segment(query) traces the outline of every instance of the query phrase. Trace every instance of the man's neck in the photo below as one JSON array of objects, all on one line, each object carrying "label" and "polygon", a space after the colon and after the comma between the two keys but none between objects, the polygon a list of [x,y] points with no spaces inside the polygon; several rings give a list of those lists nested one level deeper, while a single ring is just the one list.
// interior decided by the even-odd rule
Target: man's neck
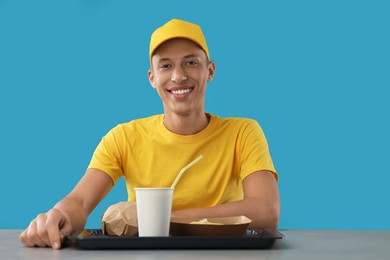
[{"label": "man's neck", "polygon": [[182,116],[184,115],[170,114],[164,114],[164,124],[167,129],[176,134],[183,135],[192,135],[197,133],[201,131],[206,128],[209,122],[209,117],[203,112],[201,113],[193,114]]}]

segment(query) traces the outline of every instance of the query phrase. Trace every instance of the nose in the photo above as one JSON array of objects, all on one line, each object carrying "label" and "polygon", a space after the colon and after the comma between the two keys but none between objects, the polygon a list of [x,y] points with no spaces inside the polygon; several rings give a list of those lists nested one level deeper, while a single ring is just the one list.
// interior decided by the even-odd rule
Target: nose
[{"label": "nose", "polygon": [[187,80],[187,76],[185,70],[180,66],[176,66],[172,72],[171,78],[171,82],[172,81],[176,83],[179,83],[183,81]]}]

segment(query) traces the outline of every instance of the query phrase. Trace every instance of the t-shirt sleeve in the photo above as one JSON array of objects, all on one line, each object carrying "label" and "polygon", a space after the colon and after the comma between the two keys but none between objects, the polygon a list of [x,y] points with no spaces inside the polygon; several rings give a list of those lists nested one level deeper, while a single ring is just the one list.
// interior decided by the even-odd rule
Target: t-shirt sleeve
[{"label": "t-shirt sleeve", "polygon": [[102,139],[95,150],[93,154],[92,158],[88,167],[88,169],[92,168],[97,169],[103,171],[110,176],[115,184],[118,179],[122,176],[123,172],[120,147],[118,145],[118,131],[120,131],[119,125],[108,132]]},{"label": "t-shirt sleeve", "polygon": [[252,173],[261,170],[268,170],[272,172],[278,181],[278,175],[273,164],[271,156],[269,150],[267,141],[263,131],[259,124],[255,120],[250,120],[244,127],[240,140],[241,157],[240,155],[241,165],[240,177],[243,181],[243,179]]}]

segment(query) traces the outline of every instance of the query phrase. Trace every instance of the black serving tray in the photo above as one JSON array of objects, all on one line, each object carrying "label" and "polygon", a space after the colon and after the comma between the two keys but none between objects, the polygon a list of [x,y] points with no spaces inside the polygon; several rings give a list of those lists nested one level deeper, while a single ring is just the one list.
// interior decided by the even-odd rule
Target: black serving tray
[{"label": "black serving tray", "polygon": [[158,237],[149,237],[127,236],[128,237],[109,236],[103,235],[101,229],[86,229],[77,236],[68,236],[67,239],[70,244],[82,249],[268,249],[272,247],[277,239],[284,239],[284,235],[276,230],[268,229],[263,229],[259,230],[251,229],[246,230],[245,235],[241,236],[180,236]]}]

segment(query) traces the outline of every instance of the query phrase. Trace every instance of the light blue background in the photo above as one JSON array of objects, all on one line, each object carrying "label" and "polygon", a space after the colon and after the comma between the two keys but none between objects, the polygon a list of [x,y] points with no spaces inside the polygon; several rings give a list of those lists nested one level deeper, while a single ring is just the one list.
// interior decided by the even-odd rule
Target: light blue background
[{"label": "light blue background", "polygon": [[[258,120],[266,134],[275,165],[280,175],[279,183],[282,203],[280,229],[390,229],[390,211],[388,205],[390,176],[389,166],[390,128],[389,118],[390,56],[390,6],[387,1],[139,1],[10,1],[0,0],[0,141],[1,203],[0,228],[25,228],[38,213],[48,210],[72,189],[83,174],[94,150],[103,135],[118,123],[163,112],[160,99],[147,80],[149,37],[153,30],[172,18],[181,18],[200,24],[207,38],[212,58],[217,64],[216,78],[208,87],[206,110],[216,115],[248,117]],[[125,200],[127,196],[123,179],[118,184],[90,216],[86,227],[100,227],[100,217],[108,205]]]}]

